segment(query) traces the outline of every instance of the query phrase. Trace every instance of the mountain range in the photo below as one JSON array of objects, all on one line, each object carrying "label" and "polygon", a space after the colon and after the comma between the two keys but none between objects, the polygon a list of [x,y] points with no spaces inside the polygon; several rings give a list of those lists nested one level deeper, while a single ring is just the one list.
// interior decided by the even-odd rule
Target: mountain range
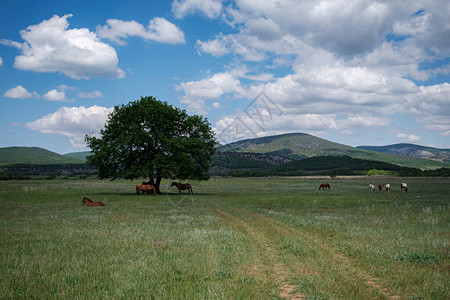
[{"label": "mountain range", "polygon": [[446,167],[450,167],[450,161],[448,157],[438,156],[442,159],[435,159],[439,153],[445,153],[450,154],[450,150],[433,148],[409,144],[416,147],[424,153],[428,151],[436,156],[422,156],[412,155],[417,152],[404,152],[392,153],[384,150],[391,149],[394,145],[371,149],[360,148],[337,143],[307,134],[303,133],[289,133],[280,135],[243,140],[220,146],[216,149],[220,152],[262,153],[272,155],[277,155],[297,160],[319,156],[348,156],[358,159],[380,161],[407,167],[411,167],[423,169]]},{"label": "mountain range", "polygon": [[[215,166],[219,167],[225,158],[228,164],[232,163],[235,167],[244,166],[262,167],[268,165],[283,165],[293,161],[322,156],[346,156],[355,159],[383,162],[401,166],[425,169],[431,169],[443,167],[450,167],[450,149],[439,149],[411,144],[400,144],[384,146],[368,146],[354,147],[333,142],[304,133],[291,133],[279,135],[243,140],[224,145],[218,145]],[[85,163],[85,157],[91,153],[87,151],[70,153],[62,155],[37,147],[9,147],[0,149],[0,166],[19,164],[81,164]]]},{"label": "mountain range", "polygon": [[450,149],[439,149],[431,147],[427,147],[413,144],[405,143],[399,143],[401,144],[396,144],[384,146],[359,146],[356,148],[367,150],[384,153],[402,155],[431,159],[446,162],[450,162]]}]

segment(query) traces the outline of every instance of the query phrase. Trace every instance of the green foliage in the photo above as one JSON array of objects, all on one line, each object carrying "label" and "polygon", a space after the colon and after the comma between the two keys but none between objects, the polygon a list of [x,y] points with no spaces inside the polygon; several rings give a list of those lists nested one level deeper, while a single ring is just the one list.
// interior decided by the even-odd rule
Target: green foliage
[{"label": "green foliage", "polygon": [[313,171],[330,170],[334,170],[335,174],[344,175],[352,175],[344,173],[353,173],[353,171],[363,171],[373,169],[384,169],[394,171],[398,171],[402,169],[400,166],[388,163],[378,161],[358,159],[347,156],[318,156],[314,157],[290,162],[290,163],[279,166],[273,169],[281,174],[285,172],[300,170]]},{"label": "green foliage", "polygon": [[53,174],[57,176],[68,176],[81,175],[88,176],[96,174],[96,169],[86,164],[23,164],[18,164],[14,165],[9,165],[2,167],[4,173],[9,175],[7,176],[1,176],[0,172],[0,179],[8,179],[15,178],[20,179],[16,176],[36,176],[40,177],[45,176],[45,177],[49,176]]},{"label": "green foliage", "polygon": [[28,180],[32,178],[29,176],[25,176],[21,174],[10,172],[5,172],[5,171],[0,169],[0,180]]},{"label": "green foliage", "polygon": [[48,180],[53,180],[57,178],[57,175],[54,173],[50,173],[52,174],[48,174],[50,175],[45,178]]},{"label": "green foliage", "polygon": [[276,166],[265,163],[261,161],[253,161],[243,158],[229,157],[213,160],[213,166],[219,166],[223,168],[218,172],[213,171],[218,175],[228,175],[240,177],[250,176],[251,177],[270,176],[274,175],[281,176],[327,175],[331,176],[344,175],[359,175],[363,174],[376,175],[391,175],[406,168],[397,165],[379,161],[358,159],[347,156],[318,156],[300,160],[296,160]]},{"label": "green foliage", "polygon": [[422,170],[414,168],[406,168],[399,172],[399,176],[410,177],[450,177],[450,168],[441,168],[433,170]]},{"label": "green foliage", "polygon": [[371,176],[390,175],[392,175],[392,172],[390,171],[384,170],[372,169],[368,171],[367,171],[366,175]]},{"label": "green foliage", "polygon": [[190,116],[185,111],[151,97],[144,97],[139,100],[115,107],[101,133],[101,137],[86,136],[86,141],[92,152],[87,158],[88,164],[99,167],[99,178],[121,178],[132,179],[149,176],[151,182],[156,179],[155,185],[158,191],[161,178],[205,180],[209,179],[209,163],[215,152],[215,139],[210,125],[204,117],[196,115]]}]

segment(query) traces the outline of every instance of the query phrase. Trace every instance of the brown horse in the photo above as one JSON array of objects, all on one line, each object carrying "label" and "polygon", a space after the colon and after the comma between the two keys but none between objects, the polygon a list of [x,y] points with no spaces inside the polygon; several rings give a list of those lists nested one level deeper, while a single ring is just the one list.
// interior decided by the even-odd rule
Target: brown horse
[{"label": "brown horse", "polygon": [[105,206],[105,204],[99,201],[93,201],[87,198],[88,197],[83,197],[82,204],[82,205],[86,204],[88,206]]},{"label": "brown horse", "polygon": [[152,196],[156,196],[156,190],[154,186],[150,184],[140,184],[136,185],[136,194],[138,197],[141,191],[144,193],[146,192],[150,194],[151,193],[154,195]]},{"label": "brown horse", "polygon": [[329,190],[331,189],[331,185],[328,183],[323,183],[319,186],[319,190],[323,189],[327,189]]},{"label": "brown horse", "polygon": [[181,190],[185,190],[187,189],[189,193],[189,194],[193,193],[192,187],[191,184],[187,183],[187,184],[178,183],[176,182],[172,182],[171,187],[176,186],[178,189],[180,194],[181,194]]},{"label": "brown horse", "polygon": [[378,187],[380,192],[382,192],[383,186],[383,184],[379,184]]}]

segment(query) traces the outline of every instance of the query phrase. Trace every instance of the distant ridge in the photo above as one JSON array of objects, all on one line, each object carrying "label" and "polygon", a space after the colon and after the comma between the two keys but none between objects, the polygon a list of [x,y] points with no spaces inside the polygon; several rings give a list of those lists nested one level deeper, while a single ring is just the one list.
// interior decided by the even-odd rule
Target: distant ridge
[{"label": "distant ridge", "polygon": [[54,152],[38,147],[6,147],[4,148],[0,148],[0,165],[25,164],[81,164],[85,161],[78,159],[58,154]]},{"label": "distant ridge", "polygon": [[300,159],[323,155],[348,155],[353,154],[356,152],[365,152],[353,147],[333,142],[304,133],[289,133],[285,134],[243,140],[235,142],[219,147],[218,146],[218,151],[229,151],[244,152],[265,153],[285,156],[295,159]]},{"label": "distant ridge", "polygon": [[86,162],[86,157],[92,153],[89,151],[83,151],[81,152],[73,152],[65,154],[64,155],[64,156],[69,157],[75,158],[84,161],[82,162]]},{"label": "distant ridge", "polygon": [[406,143],[395,144],[382,146],[359,146],[356,148],[384,153],[411,156],[438,160],[446,162],[450,162],[450,149],[441,149],[435,148]]},{"label": "distant ridge", "polygon": [[353,147],[346,145],[333,142],[318,137],[303,133],[289,133],[279,135],[250,139],[243,140],[220,146],[216,150],[220,152],[238,152],[261,153],[277,155],[297,160],[302,159],[319,156],[349,156],[353,158],[369,160],[381,161],[398,165],[423,169],[446,167],[450,167],[450,162],[445,160],[432,160],[414,156],[398,154],[384,153],[363,149]]},{"label": "distant ridge", "polygon": [[[218,153],[210,166],[220,169],[227,164],[231,164],[237,167],[244,166],[251,168],[265,168],[272,165],[282,165],[293,160],[301,160],[321,156],[347,156],[351,158],[384,162],[401,166],[423,169],[434,169],[443,167],[450,168],[450,149],[439,149],[411,144],[400,144],[385,146],[362,146],[357,148],[333,142],[304,133],[290,133],[286,134],[243,140],[224,145],[219,145],[217,149]],[[0,166],[19,164],[86,164],[86,155],[90,155],[90,151],[67,153],[69,154],[61,155],[39,147],[8,147],[0,149]]]}]

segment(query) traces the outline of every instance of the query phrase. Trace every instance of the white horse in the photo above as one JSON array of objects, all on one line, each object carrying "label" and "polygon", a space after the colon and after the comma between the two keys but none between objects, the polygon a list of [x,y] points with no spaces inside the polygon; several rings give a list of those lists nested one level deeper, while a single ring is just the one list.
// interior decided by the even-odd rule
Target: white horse
[{"label": "white horse", "polygon": [[375,191],[375,186],[373,184],[369,184],[369,189],[371,192]]},{"label": "white horse", "polygon": [[391,185],[390,184],[386,184],[386,191],[389,192],[390,192]]},{"label": "white horse", "polygon": [[401,191],[403,191],[408,192],[408,188],[406,183],[401,183]]}]

